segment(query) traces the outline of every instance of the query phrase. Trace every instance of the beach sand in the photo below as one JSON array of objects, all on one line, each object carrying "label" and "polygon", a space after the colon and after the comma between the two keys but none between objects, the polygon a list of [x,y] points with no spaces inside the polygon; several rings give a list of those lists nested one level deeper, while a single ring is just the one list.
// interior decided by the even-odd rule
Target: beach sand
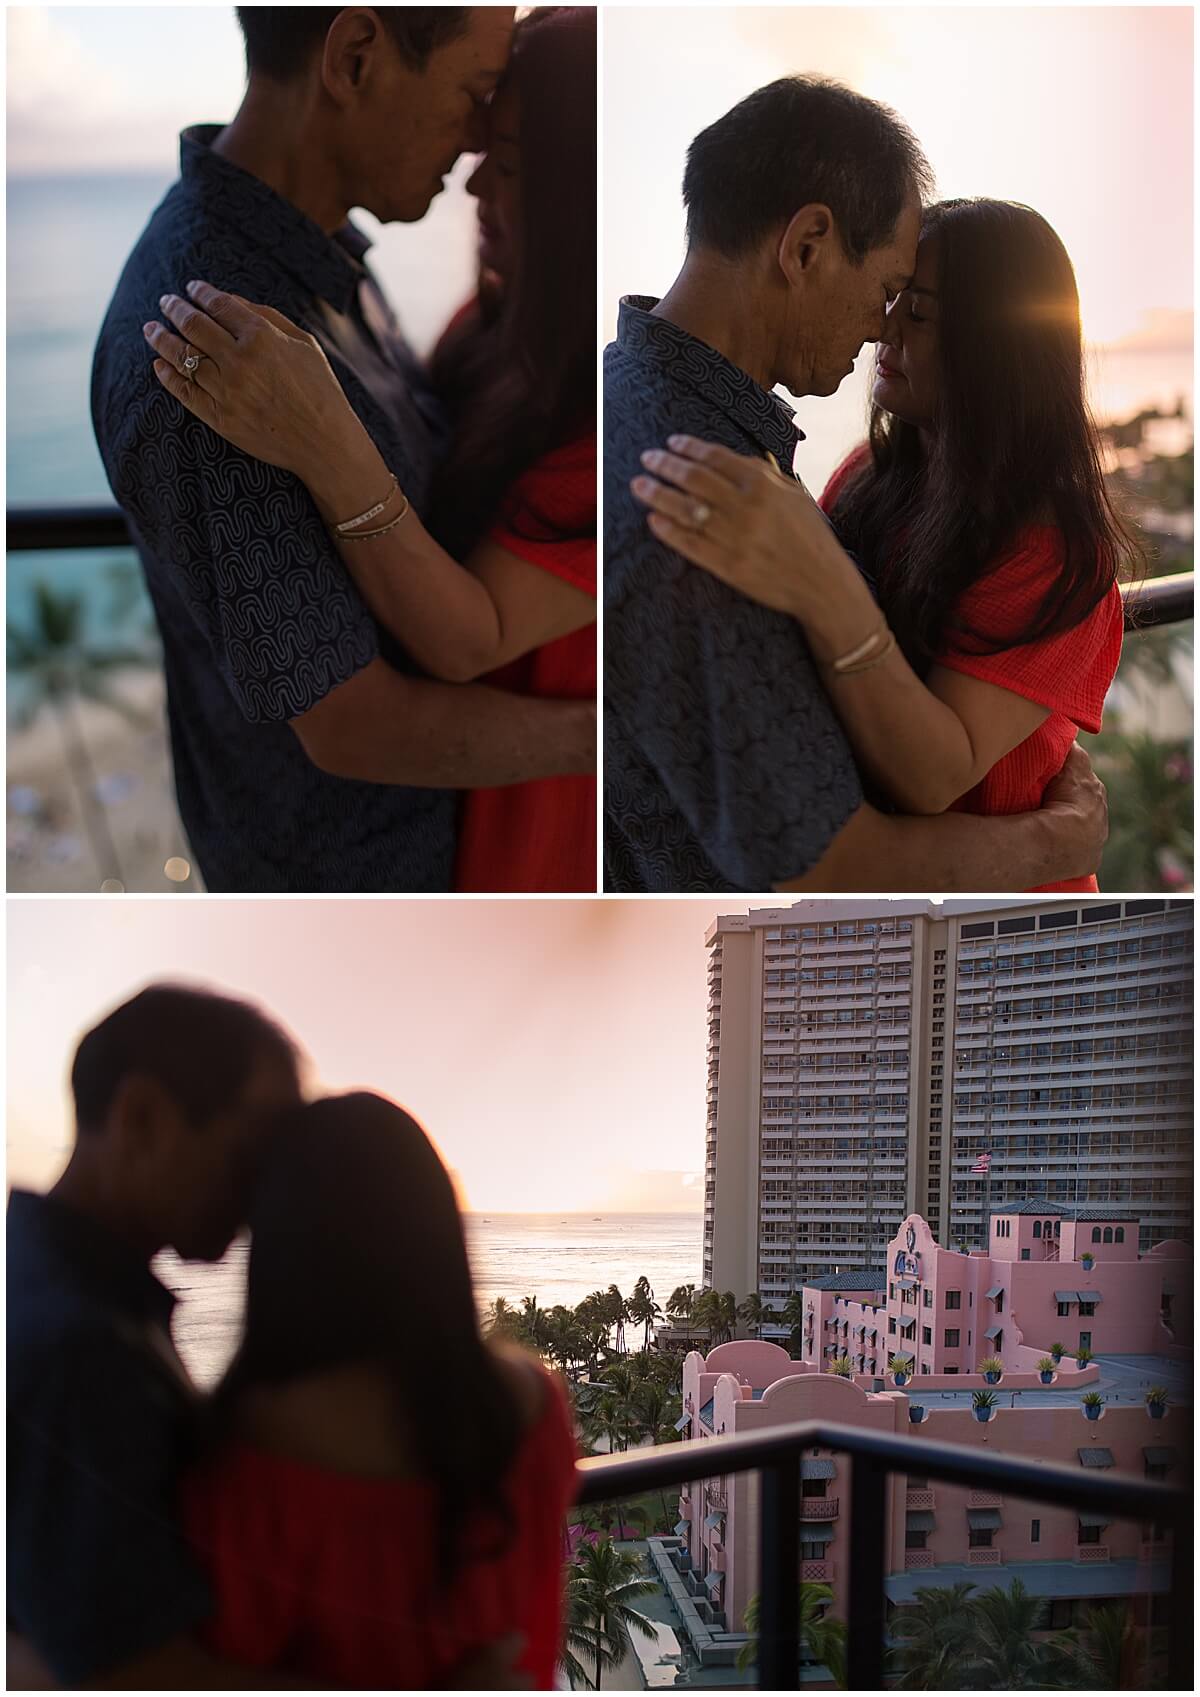
[{"label": "beach sand", "polygon": [[7,762],[7,888],[9,892],[116,891],[116,883],[129,892],[189,892],[202,889],[175,806],[165,723],[165,687],[158,671],[132,670],[113,675],[113,688],[138,716],[136,723],[102,704],[84,701],[77,704],[77,722],[94,771],[98,808],[107,824],[115,854],[115,865],[102,845],[88,834],[79,788],[68,769],[60,726],[47,709],[26,729],[9,726]]}]

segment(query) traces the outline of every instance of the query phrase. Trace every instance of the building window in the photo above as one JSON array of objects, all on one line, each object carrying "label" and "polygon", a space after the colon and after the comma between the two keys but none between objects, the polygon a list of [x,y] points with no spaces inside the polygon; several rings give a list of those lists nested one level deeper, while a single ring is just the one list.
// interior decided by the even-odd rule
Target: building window
[{"label": "building window", "polygon": [[922,1292],[923,1298],[923,1305],[926,1309],[932,1307],[933,1301],[932,1293],[927,1287]]},{"label": "building window", "polygon": [[807,1541],[802,1539],[800,1546],[800,1557],[802,1561],[815,1561],[820,1562],[826,1560],[826,1546],[824,1542]]},{"label": "building window", "polygon": [[1092,1237],[1091,1241],[1094,1243],[1100,1243],[1102,1240],[1102,1235],[1100,1227],[1095,1227],[1092,1233]]},{"label": "building window", "polygon": [[1031,1543],[1036,1543],[1040,1542],[1040,1519],[1031,1519],[1030,1539]]},{"label": "building window", "polygon": [[1057,1313],[1058,1317],[1069,1317],[1069,1303],[1061,1301],[1057,1303]]},{"label": "building window", "polygon": [[996,1314],[1003,1312],[1005,1296],[1004,1290],[999,1290],[995,1299],[994,1305]]},{"label": "building window", "polygon": [[906,1529],[905,1544],[906,1549],[925,1549],[928,1533],[924,1530]]},{"label": "building window", "polygon": [[961,1307],[961,1291],[957,1290],[949,1290],[946,1293],[945,1304],[946,1310],[959,1310]]},{"label": "building window", "polygon": [[1080,1524],[1077,1529],[1077,1542],[1081,1545],[1100,1544],[1103,1528],[1097,1526],[1085,1526]]},{"label": "building window", "polygon": [[922,1327],[922,1342],[926,1345],[931,1345],[932,1341],[932,1334],[931,1327]]},{"label": "building window", "polygon": [[968,1540],[969,1548],[992,1548],[993,1529],[987,1528],[985,1529],[970,1529]]},{"label": "building window", "polygon": [[1115,1231],[1115,1242],[1119,1243],[1123,1243],[1125,1239],[1124,1227],[1117,1227]]},{"label": "building window", "polygon": [[1040,1221],[1035,1221],[1033,1228],[1033,1235],[1035,1239],[1040,1239],[1042,1234]]},{"label": "building window", "polygon": [[1095,1304],[1088,1302],[1080,1302],[1079,1307],[1079,1313],[1080,1317],[1093,1317],[1095,1313]]},{"label": "building window", "polygon": [[894,1335],[896,1331],[896,1323],[894,1317],[889,1316],[888,1325],[888,1332],[890,1335]]},{"label": "building window", "polygon": [[956,1328],[949,1328],[944,1331],[944,1347],[949,1348],[958,1348],[960,1345],[960,1331]]},{"label": "building window", "polygon": [[1028,1248],[1023,1248],[1020,1253],[1020,1259],[1023,1261],[1029,1261],[1031,1257],[1031,1250]]}]

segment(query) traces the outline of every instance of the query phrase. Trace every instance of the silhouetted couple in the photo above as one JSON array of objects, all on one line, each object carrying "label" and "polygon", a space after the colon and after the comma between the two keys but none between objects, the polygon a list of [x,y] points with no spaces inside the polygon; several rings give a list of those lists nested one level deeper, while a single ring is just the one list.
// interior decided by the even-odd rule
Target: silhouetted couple
[{"label": "silhouetted couple", "polygon": [[[8,1210],[8,1683],[137,1687],[550,1685],[560,1644],[563,1517],[574,1491],[574,1438],[563,1387],[533,1360],[481,1338],[461,1223],[450,1179],[420,1125],[382,1097],[364,1093],[304,1102],[299,1051],[279,1027],[248,1004],[193,989],[153,985],[113,1012],[81,1041],[71,1070],[77,1130],[70,1164],[47,1196],[14,1190]],[[187,1259],[218,1260],[245,1223],[252,1229],[246,1311],[238,1352],[213,1396],[198,1394],[171,1339],[174,1298],[149,1267],[164,1246]]]}]

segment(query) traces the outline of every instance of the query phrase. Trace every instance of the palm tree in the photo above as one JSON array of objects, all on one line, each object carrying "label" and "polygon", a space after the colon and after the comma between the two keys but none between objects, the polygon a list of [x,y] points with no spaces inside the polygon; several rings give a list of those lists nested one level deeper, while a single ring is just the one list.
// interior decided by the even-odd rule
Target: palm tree
[{"label": "palm tree", "polygon": [[988,1688],[1011,1689],[1046,1684],[1046,1658],[1045,1645],[1032,1636],[1043,1627],[1047,1602],[1028,1591],[1019,1579],[1014,1579],[1008,1589],[994,1587],[974,1598],[971,1611],[973,1631],[970,1659],[982,1675],[981,1683]]},{"label": "palm tree", "polygon": [[1059,1633],[1045,1645],[1047,1662],[1055,1684],[1077,1689],[1098,1690],[1134,1689],[1146,1686],[1150,1651],[1148,1638],[1123,1604],[1090,1607],[1084,1614],[1082,1629]]},{"label": "palm tree", "polygon": [[668,1300],[666,1310],[667,1318],[674,1324],[684,1329],[686,1341],[691,1344],[691,1333],[694,1322],[697,1294],[695,1285],[690,1283],[676,1288]]},{"label": "palm tree", "polygon": [[751,1330],[756,1338],[760,1335],[763,1321],[770,1316],[761,1295],[756,1292],[747,1296],[737,1309],[738,1318]]},{"label": "palm tree", "polygon": [[615,1330],[615,1346],[618,1354],[624,1353],[626,1348],[624,1333],[624,1326],[629,1317],[628,1304],[617,1286],[612,1283],[606,1293],[606,1311],[610,1317],[610,1323]]},{"label": "palm tree", "polygon": [[804,1297],[802,1291],[795,1291],[789,1297],[780,1316],[783,1323],[789,1327],[789,1336],[788,1341],[789,1351],[795,1359],[800,1357],[803,1345],[802,1330],[804,1318]]},{"label": "palm tree", "polygon": [[653,1641],[657,1635],[653,1623],[634,1606],[636,1600],[655,1592],[657,1586],[641,1577],[641,1568],[635,1558],[620,1550],[607,1538],[580,1548],[568,1572],[566,1649],[581,1670],[585,1657],[593,1672],[592,1687],[600,1690],[604,1670],[614,1670],[632,1646],[632,1633]]},{"label": "palm tree", "polygon": [[972,1584],[961,1582],[948,1587],[924,1587],[916,1589],[914,1602],[894,1611],[888,1624],[893,1646],[889,1656],[890,1670],[901,1688],[950,1690],[962,1688],[964,1667],[973,1646]]},{"label": "palm tree", "polygon": [[576,1568],[571,1564],[568,1571],[564,1617],[565,1625],[563,1644],[557,1664],[565,1674],[571,1689],[590,1688],[591,1683],[586,1670],[576,1651],[587,1654],[591,1660],[598,1656],[603,1669],[614,1671],[623,1658],[623,1651],[611,1637],[593,1631],[590,1624],[590,1607],[581,1585],[572,1581]]},{"label": "palm tree", "polygon": [[82,597],[59,594],[41,579],[32,584],[32,626],[26,630],[7,626],[8,675],[25,679],[24,698],[13,714],[14,727],[26,728],[45,708],[56,724],[100,882],[121,879],[120,862],[103,803],[96,797],[97,777],[78,715],[79,700],[99,702],[135,725],[144,724],[143,716],[112,688],[111,677],[115,671],[133,666],[144,667],[151,662],[146,650],[91,647],[85,635],[85,605]]},{"label": "palm tree", "polygon": [[730,1341],[736,1332],[738,1312],[738,1306],[735,1294],[731,1291],[726,1291],[717,1297],[717,1310],[722,1341]]},{"label": "palm tree", "polygon": [[[830,1616],[827,1611],[833,1600],[832,1588],[826,1584],[802,1582],[800,1586],[799,1637],[801,1664],[816,1663],[826,1666],[836,1686],[844,1686],[846,1682],[846,1623]],[[744,1670],[754,1665],[758,1657],[760,1598],[756,1595],[749,1600],[744,1616],[745,1630],[752,1635],[737,1655],[737,1667]]]},{"label": "palm tree", "polygon": [[639,1277],[629,1303],[629,1316],[632,1322],[644,1326],[643,1349],[650,1350],[650,1330],[653,1323],[662,1316],[662,1310],[654,1300],[654,1293],[645,1275]]},{"label": "palm tree", "polygon": [[696,1297],[692,1317],[695,1326],[706,1331],[710,1350],[719,1340],[719,1333],[722,1319],[721,1298],[714,1290],[705,1289]]},{"label": "palm tree", "polygon": [[551,1331],[546,1312],[539,1307],[536,1295],[528,1295],[523,1298],[521,1312],[519,1318],[519,1333],[521,1341],[540,1354],[547,1353]]},{"label": "palm tree", "polygon": [[484,1319],[484,1330],[487,1335],[498,1338],[514,1339],[518,1336],[521,1325],[521,1316],[504,1297],[500,1296],[495,1298],[489,1307]]}]

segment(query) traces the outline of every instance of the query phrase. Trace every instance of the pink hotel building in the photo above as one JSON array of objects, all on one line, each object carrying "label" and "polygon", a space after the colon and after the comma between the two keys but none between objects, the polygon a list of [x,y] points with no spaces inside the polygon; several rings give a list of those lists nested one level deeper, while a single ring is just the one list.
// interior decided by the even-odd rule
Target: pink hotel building
[{"label": "pink hotel building", "polygon": [[[1181,1480],[1190,1446],[1191,1248],[1167,1241],[1138,1257],[1138,1221],[1121,1211],[1024,1204],[993,1215],[989,1250],[962,1253],[939,1246],[922,1216],[909,1214],[888,1247],[885,1268],[820,1277],[804,1287],[800,1360],[768,1341],[734,1341],[686,1358],[683,1377],[685,1436],[703,1438],[816,1419],[952,1442],[1073,1467],[1104,1469],[1166,1481]],[[1050,1602],[1049,1626],[1067,1626],[1085,1603],[1145,1596],[1166,1586],[1164,1548],[1157,1529],[935,1482],[913,1474],[889,1479],[887,1594],[891,1605],[910,1601],[919,1585],[1007,1584],[1015,1577]],[[662,1546],[654,1556],[701,1662],[731,1662],[747,1604],[758,1588],[758,1479],[751,1474],[693,1482],[681,1495],[680,1547]],[[814,1452],[802,1460],[802,1578],[832,1585],[835,1613],[845,1617],[850,1466],[843,1456]],[[989,1355],[1004,1362],[990,1419],[977,1419],[971,1392],[986,1387],[978,1363]],[[1094,1352],[1085,1367],[1065,1355],[1047,1387],[1037,1365],[1054,1344]],[[903,1390],[883,1375],[899,1353],[915,1363]],[[1144,1395],[1155,1383],[1169,1387],[1170,1404],[1153,1418]],[[1081,1397],[1093,1389],[1104,1399],[1098,1419],[1088,1418]],[[849,1356],[850,1378],[828,1372],[830,1358]]]}]

